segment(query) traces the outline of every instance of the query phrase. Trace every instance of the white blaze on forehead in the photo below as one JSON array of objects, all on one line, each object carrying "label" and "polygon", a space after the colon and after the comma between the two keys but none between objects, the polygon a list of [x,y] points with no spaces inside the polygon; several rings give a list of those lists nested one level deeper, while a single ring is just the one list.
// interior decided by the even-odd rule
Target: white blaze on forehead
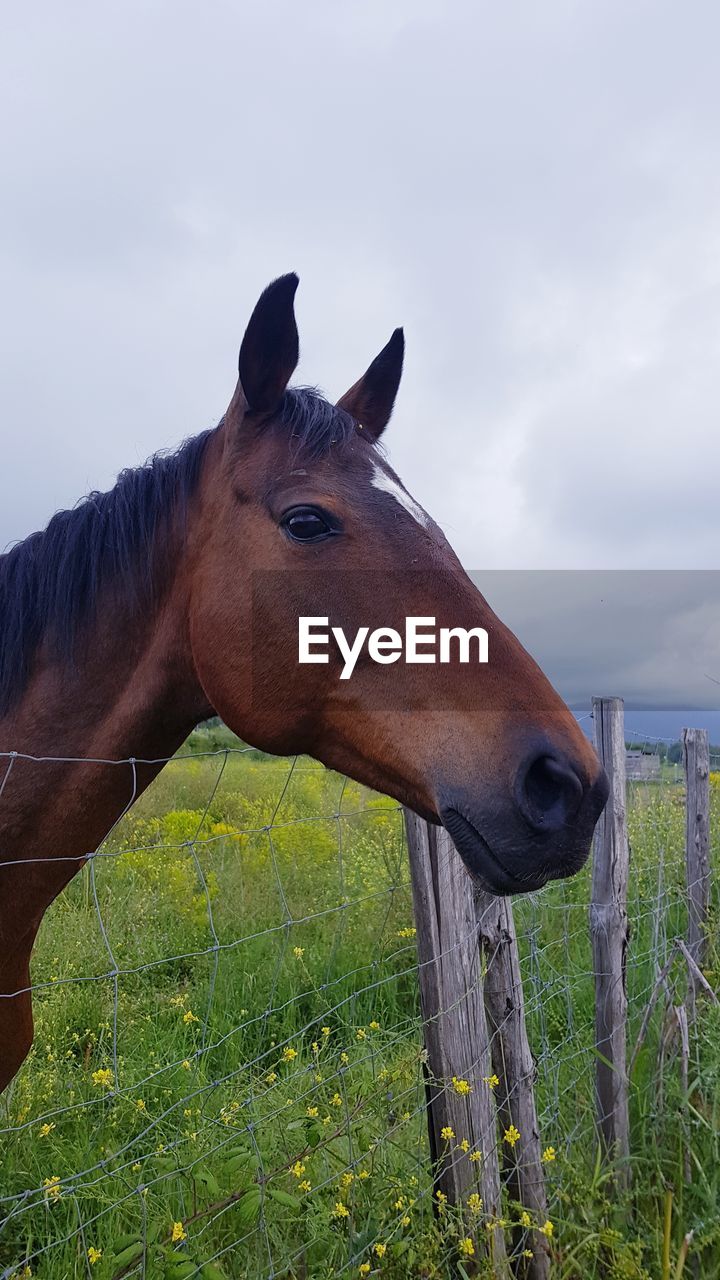
[{"label": "white blaze on forehead", "polygon": [[371,482],[374,487],[390,495],[411,515],[414,520],[424,528],[429,528],[431,523],[430,517],[395,478],[386,472],[378,463],[374,461]]}]

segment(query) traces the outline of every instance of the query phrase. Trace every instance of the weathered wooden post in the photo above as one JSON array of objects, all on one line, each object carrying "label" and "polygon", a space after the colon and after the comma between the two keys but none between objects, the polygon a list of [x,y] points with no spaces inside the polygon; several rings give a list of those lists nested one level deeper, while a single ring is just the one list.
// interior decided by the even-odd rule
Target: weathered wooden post
[{"label": "weathered wooden post", "polygon": [[610,793],[607,805],[599,820],[594,837],[592,891],[590,919],[595,985],[595,1044],[597,1052],[596,1081],[599,1132],[606,1159],[618,1162],[617,1179],[622,1184],[629,1180],[629,1124],[626,1049],[627,998],[626,993],[626,954],[628,943],[627,893],[629,854],[626,819],[626,781],[623,701],[619,698],[592,698],[596,749],[609,779]]},{"label": "weathered wooden post", "polygon": [[[501,1217],[501,1201],[496,1110],[491,1089],[483,1082],[493,1074],[483,995],[483,985],[473,886],[447,833],[405,810],[417,939],[420,993],[427,1062],[428,1123],[436,1189],[452,1204],[466,1207],[469,1195],[476,1192],[483,1201],[483,1218]],[[479,1233],[477,1243],[490,1249],[497,1277],[508,1275],[504,1233],[497,1228]],[[452,1130],[453,1139],[443,1138],[443,1130]],[[466,1153],[459,1144],[466,1140],[469,1145]],[[472,1154],[481,1152],[481,1159],[471,1159]]]},{"label": "weathered wooden post", "polygon": [[[699,971],[703,968],[707,947],[707,930],[710,886],[709,855],[709,739],[707,730],[686,728],[682,732],[683,757],[686,786],[686,876],[688,911],[687,948]],[[700,986],[696,970],[689,966],[688,983],[688,1001],[690,1017],[694,1017],[696,1000]]]},{"label": "weathered wooden post", "polygon": [[[505,1176],[510,1195],[527,1210],[539,1226],[547,1219],[547,1197],[533,1084],[534,1065],[526,1031],[524,997],[511,899],[495,897],[483,891],[476,891],[476,910],[480,937],[486,961],[485,1004],[494,1072],[499,1080],[496,1095],[501,1128],[506,1132],[514,1125],[520,1136],[513,1145],[505,1148]],[[539,1230],[518,1231],[516,1273],[526,1280],[548,1280],[550,1262],[547,1239]],[[522,1255],[527,1248],[533,1254],[529,1260]]]}]

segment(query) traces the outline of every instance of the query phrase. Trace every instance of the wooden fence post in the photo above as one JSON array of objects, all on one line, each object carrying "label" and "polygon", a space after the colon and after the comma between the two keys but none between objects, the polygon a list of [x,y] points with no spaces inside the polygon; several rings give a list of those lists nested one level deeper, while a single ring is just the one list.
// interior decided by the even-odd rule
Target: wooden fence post
[{"label": "wooden fence post", "polygon": [[[687,728],[682,730],[683,757],[686,786],[686,875],[688,912],[687,947],[698,969],[702,969],[707,948],[707,930],[710,882],[709,860],[709,736],[706,730]],[[688,984],[689,1015],[694,1018],[695,1006],[699,985],[696,972],[689,967]]]},{"label": "wooden fence post", "polygon": [[[483,1200],[483,1219],[501,1217],[501,1202],[496,1111],[491,1089],[482,1081],[493,1073],[484,1005],[473,886],[445,829],[432,826],[405,809],[417,940],[420,991],[427,1064],[428,1123],[436,1189],[453,1204],[466,1207],[468,1196],[475,1191]],[[475,1244],[490,1251],[497,1277],[508,1275],[504,1234],[497,1227],[492,1231],[478,1230]],[[456,1091],[452,1078],[469,1081],[471,1092]],[[448,1127],[456,1136],[448,1142],[441,1134]],[[466,1154],[458,1144],[466,1139],[470,1147]],[[474,1152],[483,1153],[480,1160],[469,1159]]]},{"label": "wooden fence post", "polygon": [[629,1179],[629,1124],[626,1049],[627,998],[626,993],[626,954],[628,942],[627,893],[629,858],[626,818],[626,781],[623,700],[592,698],[596,749],[608,776],[610,787],[609,800],[595,831],[590,921],[595,985],[595,1043],[597,1054],[596,1081],[599,1132],[606,1159],[619,1162],[617,1181],[626,1185]]},{"label": "wooden fence post", "polygon": [[[534,1064],[526,1032],[523,989],[511,899],[495,897],[483,891],[476,891],[476,908],[480,936],[486,959],[485,1002],[494,1072],[499,1078],[496,1095],[501,1127],[505,1131],[513,1124],[520,1135],[513,1147],[507,1146],[505,1160],[506,1180],[511,1197],[522,1205],[541,1226],[547,1217],[547,1197],[533,1084]],[[516,1273],[526,1280],[548,1280],[550,1261],[547,1240],[537,1229],[516,1232]],[[523,1258],[523,1252],[529,1248],[533,1254],[530,1259]]]}]

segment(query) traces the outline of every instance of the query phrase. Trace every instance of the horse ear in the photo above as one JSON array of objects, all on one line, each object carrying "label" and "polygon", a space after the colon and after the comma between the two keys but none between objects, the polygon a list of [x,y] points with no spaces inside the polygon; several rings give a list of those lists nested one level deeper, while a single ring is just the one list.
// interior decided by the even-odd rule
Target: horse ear
[{"label": "horse ear", "polygon": [[402,328],[397,328],[388,343],[371,364],[361,379],[348,390],[337,403],[337,407],[346,411],[361,424],[366,433],[376,439],[381,435],[391,416],[402,372],[404,352],[404,336]]},{"label": "horse ear", "polygon": [[240,383],[249,411],[273,412],[278,406],[299,360],[299,341],[293,306],[294,298],[299,281],[296,273],[290,273],[275,280],[264,290],[255,307],[246,330],[239,353],[239,367]]}]

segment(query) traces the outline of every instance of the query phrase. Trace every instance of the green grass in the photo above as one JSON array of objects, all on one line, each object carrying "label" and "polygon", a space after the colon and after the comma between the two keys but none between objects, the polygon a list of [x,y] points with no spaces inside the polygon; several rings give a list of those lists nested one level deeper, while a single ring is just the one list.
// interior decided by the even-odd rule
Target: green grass
[{"label": "green grass", "polygon": [[[26,1264],[43,1280],[144,1273],[152,1279],[358,1276],[361,1264],[386,1277],[492,1274],[482,1257],[483,1218],[433,1212],[424,1109],[424,1088],[411,904],[401,817],[395,806],[303,759],[292,765],[251,752],[214,756],[196,754],[228,745],[223,729],[192,735],[189,758],[173,761],[45,917],[34,959],[36,1038],[32,1054],[1,1103],[0,1275],[22,1275]],[[685,1273],[710,1277],[720,1273],[720,1016],[706,1001],[691,1039],[689,1088],[683,1091],[677,1037],[670,1037],[666,999],[660,1000],[632,1076],[632,1183],[622,1197],[598,1164],[594,1128],[593,993],[586,872],[515,904],[543,1143],[557,1152],[548,1166],[554,1280],[662,1277],[664,1252],[675,1269],[685,1232],[694,1231]],[[681,789],[663,783],[635,787],[629,797],[632,856],[628,982],[631,1047],[673,936],[684,931]],[[682,999],[684,975],[679,961],[669,974],[676,1001]],[[458,1244],[467,1235],[478,1251],[457,1267]],[[520,1208],[507,1205],[506,1220],[516,1222]],[[708,977],[720,986],[712,953]]]}]

